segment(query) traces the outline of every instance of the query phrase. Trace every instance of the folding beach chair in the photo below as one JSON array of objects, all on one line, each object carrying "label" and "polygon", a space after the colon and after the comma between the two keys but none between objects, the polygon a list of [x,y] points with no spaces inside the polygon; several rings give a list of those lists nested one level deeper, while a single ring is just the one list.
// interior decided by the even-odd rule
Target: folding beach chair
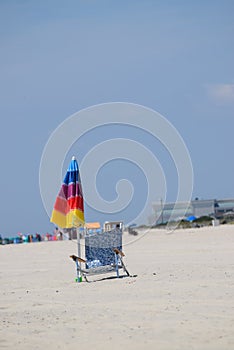
[{"label": "folding beach chair", "polygon": [[[120,271],[122,268],[123,272],[122,276],[126,275],[130,277],[130,275],[123,261],[124,254],[122,251],[122,230],[123,226],[122,223],[116,222],[109,223],[105,223],[103,230],[98,230],[95,232],[92,230],[86,230],[85,237],[85,259],[73,255],[69,256],[75,261],[77,270],[77,276],[83,276],[86,281],[89,282],[88,278],[91,276],[103,274],[107,274],[115,272],[117,278],[120,278]],[[85,263],[85,268],[81,267]]]}]

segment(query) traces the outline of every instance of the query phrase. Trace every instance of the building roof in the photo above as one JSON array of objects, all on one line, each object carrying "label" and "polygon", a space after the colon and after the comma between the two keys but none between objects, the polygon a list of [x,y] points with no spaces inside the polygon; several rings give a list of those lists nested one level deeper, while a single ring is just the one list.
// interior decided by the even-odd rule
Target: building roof
[{"label": "building roof", "polygon": [[84,227],[88,229],[99,229],[101,226],[99,222],[93,222],[91,223],[86,223]]}]

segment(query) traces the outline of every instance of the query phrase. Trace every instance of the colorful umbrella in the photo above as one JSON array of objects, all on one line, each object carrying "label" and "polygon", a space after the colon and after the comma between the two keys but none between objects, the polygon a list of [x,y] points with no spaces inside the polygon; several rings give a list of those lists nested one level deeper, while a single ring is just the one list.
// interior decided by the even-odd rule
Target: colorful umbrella
[{"label": "colorful umbrella", "polygon": [[66,228],[81,227],[85,225],[84,216],[84,209],[82,188],[81,183],[78,164],[74,156],[70,163],[66,174],[61,188],[55,202],[50,221],[52,222],[61,228]]}]

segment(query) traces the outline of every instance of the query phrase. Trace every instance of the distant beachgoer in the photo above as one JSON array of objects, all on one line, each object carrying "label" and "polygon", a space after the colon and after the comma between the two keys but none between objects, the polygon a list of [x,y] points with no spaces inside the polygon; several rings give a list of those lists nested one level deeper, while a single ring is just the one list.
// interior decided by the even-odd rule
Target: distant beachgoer
[{"label": "distant beachgoer", "polygon": [[49,241],[53,240],[51,238],[51,235],[48,233],[46,233],[47,240]]},{"label": "distant beachgoer", "polygon": [[31,243],[33,242],[33,236],[34,235],[30,234],[28,236],[28,242]]},{"label": "distant beachgoer", "polygon": [[61,231],[59,231],[59,240],[63,240],[63,235]]},{"label": "distant beachgoer", "polygon": [[37,233],[36,234],[36,239],[39,243],[41,240],[41,235]]}]

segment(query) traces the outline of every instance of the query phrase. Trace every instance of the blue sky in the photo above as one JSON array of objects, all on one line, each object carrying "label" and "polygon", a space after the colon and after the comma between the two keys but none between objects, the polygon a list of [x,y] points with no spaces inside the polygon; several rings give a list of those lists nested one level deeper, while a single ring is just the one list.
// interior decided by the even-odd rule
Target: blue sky
[{"label": "blue sky", "polygon": [[[52,1],[4,1],[0,0],[0,67],[1,71],[0,88],[1,102],[0,106],[1,126],[0,148],[1,160],[1,211],[0,234],[13,235],[18,232],[30,233],[52,231],[52,226],[41,201],[38,177],[40,161],[44,146],[53,130],[70,115],[86,107],[105,102],[120,101],[140,104],[156,110],[168,119],[176,128],[184,139],[190,153],[194,170],[194,188],[193,197],[206,198],[223,198],[234,197],[233,181],[234,175],[234,164],[232,154],[234,146],[234,40],[234,1],[170,1],[144,0]],[[139,180],[133,176],[135,168],[127,170],[130,165],[119,161],[111,168],[109,164],[97,182],[104,197],[112,196],[110,177],[115,182],[117,168],[131,176],[133,182],[144,182],[139,172]],[[161,146],[155,143],[154,151],[162,163],[168,182],[167,200],[174,200],[176,193],[176,174],[169,158]],[[90,144],[107,138],[107,130],[102,130],[102,134],[88,135],[81,153],[85,154]],[[87,208],[87,221],[99,220],[99,214]],[[152,144],[149,136],[143,134],[140,139],[148,148]],[[127,130],[120,127],[119,132],[127,137]],[[141,193],[136,191],[137,204]],[[136,139],[140,135],[130,135]],[[129,207],[127,216],[131,216]]]}]

